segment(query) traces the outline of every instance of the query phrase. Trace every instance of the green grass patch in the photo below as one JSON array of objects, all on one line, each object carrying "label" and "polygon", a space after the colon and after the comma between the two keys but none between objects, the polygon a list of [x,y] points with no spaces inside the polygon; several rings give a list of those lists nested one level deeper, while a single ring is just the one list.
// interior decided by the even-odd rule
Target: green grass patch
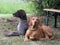
[{"label": "green grass patch", "polygon": [[0,14],[0,18],[10,18],[14,15],[11,14]]},{"label": "green grass patch", "polygon": [[30,3],[28,2],[27,2],[20,0],[0,0],[0,13],[3,14],[4,13],[5,14],[9,13],[7,14],[11,14],[17,10],[22,9],[26,11],[27,13],[31,13],[31,10],[32,12],[30,5],[29,7]]}]

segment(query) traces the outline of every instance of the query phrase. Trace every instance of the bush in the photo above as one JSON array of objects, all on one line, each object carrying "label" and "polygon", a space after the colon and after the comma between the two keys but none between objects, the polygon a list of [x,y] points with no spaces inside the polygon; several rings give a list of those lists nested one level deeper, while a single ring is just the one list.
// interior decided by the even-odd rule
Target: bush
[{"label": "bush", "polygon": [[40,15],[44,14],[43,9],[44,8],[53,8],[60,9],[60,0],[35,0],[31,1],[33,0],[28,1],[31,2],[31,6],[33,11],[36,15]]}]

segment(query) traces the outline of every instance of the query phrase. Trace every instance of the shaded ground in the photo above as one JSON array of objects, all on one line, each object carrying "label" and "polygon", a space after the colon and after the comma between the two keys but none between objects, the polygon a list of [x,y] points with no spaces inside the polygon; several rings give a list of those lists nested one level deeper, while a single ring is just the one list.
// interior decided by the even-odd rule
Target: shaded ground
[{"label": "shaded ground", "polygon": [[[53,28],[53,32],[55,33],[56,37],[56,39],[54,40],[46,40],[34,41],[28,40],[30,41],[24,42],[24,36],[14,37],[5,37],[4,34],[5,34],[9,31],[16,31],[16,27],[18,23],[17,19],[18,20],[19,19],[12,17],[10,18],[0,18],[0,45],[60,45],[60,28]],[[51,22],[50,27],[52,25],[53,25]],[[50,21],[52,22],[54,21]]]}]

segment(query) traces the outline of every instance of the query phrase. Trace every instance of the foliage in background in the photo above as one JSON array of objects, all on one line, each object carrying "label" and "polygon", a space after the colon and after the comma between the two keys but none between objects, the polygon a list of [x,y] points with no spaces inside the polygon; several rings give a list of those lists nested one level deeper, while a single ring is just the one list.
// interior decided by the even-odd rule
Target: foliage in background
[{"label": "foliage in background", "polygon": [[28,2],[32,2],[31,8],[32,6],[33,8],[33,12],[36,14],[40,15],[44,14],[43,9],[44,8],[53,8],[60,9],[60,0],[27,0]]},{"label": "foliage in background", "polygon": [[45,0],[43,1],[42,2],[42,3],[45,9],[46,8],[60,8],[60,0]]},{"label": "foliage in background", "polygon": [[40,15],[44,14],[43,9],[44,8],[58,8],[59,10],[60,6],[60,0],[0,0],[0,13],[4,13],[5,14],[9,13],[9,14],[13,13],[17,10],[22,9],[26,11],[26,13],[34,14],[39,15]]}]

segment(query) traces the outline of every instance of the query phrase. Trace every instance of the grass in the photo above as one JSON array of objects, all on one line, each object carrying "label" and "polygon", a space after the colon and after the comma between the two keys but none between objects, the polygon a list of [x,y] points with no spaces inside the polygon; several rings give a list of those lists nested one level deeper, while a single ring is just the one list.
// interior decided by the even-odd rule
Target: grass
[{"label": "grass", "polygon": [[12,16],[12,14],[0,14],[0,18],[11,18]]},{"label": "grass", "polygon": [[1,13],[8,14],[6,13],[10,14],[9,13],[11,14],[17,10],[22,9],[26,11],[27,13],[31,13],[31,11],[32,11],[30,6],[29,5],[30,3],[20,0],[0,0],[0,13],[3,14]]},{"label": "grass", "polygon": [[[0,17],[5,19],[4,20],[0,19],[0,45],[60,45],[60,39],[59,40],[39,40],[39,41],[31,41],[31,40],[28,40],[28,41],[24,42],[24,36],[22,36],[21,35],[19,37],[6,37],[4,36],[4,32],[3,31],[13,30],[13,31],[16,30],[16,25],[15,24],[16,24],[17,21],[14,22],[7,22],[7,21],[5,21],[6,19],[13,19],[13,18],[9,18],[12,17],[12,14],[0,14]],[[11,24],[14,24],[14,25]],[[10,23],[12,23],[10,24]],[[16,20],[16,19],[15,19]],[[1,20],[2,20],[2,21]],[[13,21],[14,21],[14,20]],[[5,21],[5,22],[4,21]],[[15,25],[15,26],[14,25]]]}]

